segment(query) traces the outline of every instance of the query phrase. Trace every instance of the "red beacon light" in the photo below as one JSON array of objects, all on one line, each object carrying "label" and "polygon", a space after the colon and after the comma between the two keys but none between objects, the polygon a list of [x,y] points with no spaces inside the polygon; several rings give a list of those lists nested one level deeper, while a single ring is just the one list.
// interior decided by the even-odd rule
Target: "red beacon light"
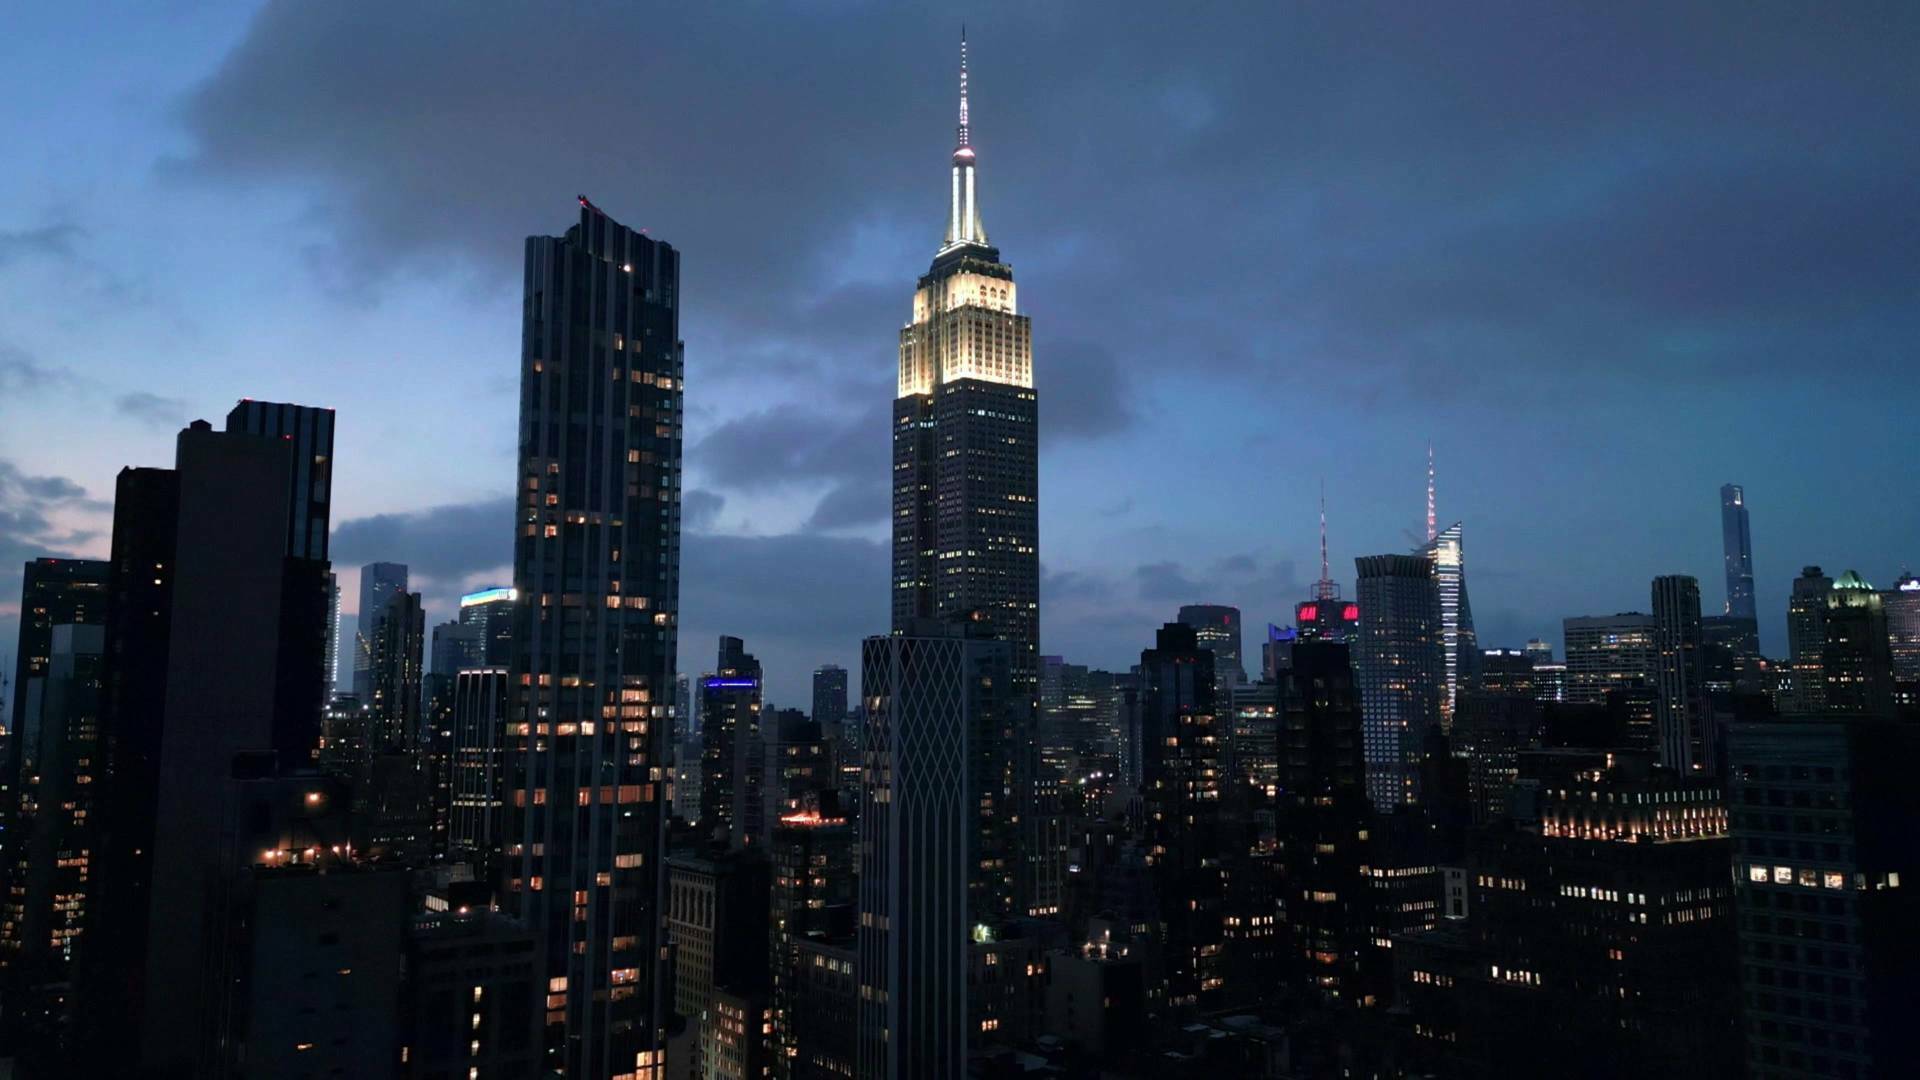
[{"label": "red beacon light", "polygon": [[1343,620],[1351,622],[1358,621],[1360,617],[1359,606],[1355,603],[1349,603],[1344,606],[1342,614]]}]

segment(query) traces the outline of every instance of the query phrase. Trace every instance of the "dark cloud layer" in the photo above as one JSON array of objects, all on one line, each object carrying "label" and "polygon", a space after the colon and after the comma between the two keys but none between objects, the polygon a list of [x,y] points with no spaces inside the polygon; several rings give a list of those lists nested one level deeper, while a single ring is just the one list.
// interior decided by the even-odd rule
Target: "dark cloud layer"
[{"label": "dark cloud layer", "polygon": [[[1910,197],[1913,11],[1889,7],[1855,17],[1788,8],[1443,9],[1361,5],[1173,8],[989,5],[975,13],[975,116],[987,221],[1044,302],[1042,383],[1089,368],[1047,401],[1055,435],[1111,429],[1129,414],[1121,372],[1181,365],[1262,375],[1282,365],[1363,393],[1425,394],[1518,384],[1535,392],[1652,371],[1794,370],[1815,349],[1829,365],[1882,367],[1894,354],[1871,343],[1913,331],[1920,211]],[[929,250],[940,226],[940,159],[949,137],[950,18],[883,4],[752,11],[589,4],[566,17],[529,5],[272,4],[184,112],[196,148],[177,168],[210,181],[298,181],[337,228],[331,256],[367,276],[461,266],[513,281],[518,248],[500,237],[560,228],[576,188],[687,249],[689,318],[726,343],[712,362],[765,374],[888,370],[889,348],[865,329],[901,318],[898,288],[863,275]],[[581,63],[581,37],[637,43],[629,63]],[[860,78],[821,78],[821,64],[859,68]]]}]

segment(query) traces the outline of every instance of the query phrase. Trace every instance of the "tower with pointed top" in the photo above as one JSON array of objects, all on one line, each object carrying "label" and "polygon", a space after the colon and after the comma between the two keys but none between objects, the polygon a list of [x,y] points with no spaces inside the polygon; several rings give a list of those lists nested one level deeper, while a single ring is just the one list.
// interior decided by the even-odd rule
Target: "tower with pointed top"
[{"label": "tower with pointed top", "polygon": [[1018,313],[1013,272],[987,240],[977,200],[976,149],[971,140],[965,46],[963,35],[959,124],[952,160],[946,238],[915,290],[911,319],[900,332],[893,438],[892,629],[908,633],[924,618],[988,623],[993,637],[1010,643],[1013,692],[1000,742],[1011,749],[993,766],[1005,773],[981,787],[979,844],[970,873],[996,883],[974,894],[1004,897],[990,904],[1004,914],[1045,914],[1059,888],[1036,844],[1016,841],[1017,833],[1032,826],[1033,717],[1037,707],[1039,630],[1037,398],[1034,390],[1029,319]]}]

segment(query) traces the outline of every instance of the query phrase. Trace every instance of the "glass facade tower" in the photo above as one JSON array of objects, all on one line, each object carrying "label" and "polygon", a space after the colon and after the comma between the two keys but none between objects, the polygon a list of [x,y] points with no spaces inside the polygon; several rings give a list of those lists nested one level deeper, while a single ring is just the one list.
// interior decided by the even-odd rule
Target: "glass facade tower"
[{"label": "glass facade tower", "polygon": [[506,735],[506,894],[511,906],[541,941],[548,1071],[575,1077],[652,1079],[663,1075],[664,1018],[661,898],[671,702],[675,687],[682,440],[683,350],[678,336],[679,256],[674,247],[622,226],[582,197],[577,222],[563,237],[530,237],[526,243],[514,574],[515,614]]}]

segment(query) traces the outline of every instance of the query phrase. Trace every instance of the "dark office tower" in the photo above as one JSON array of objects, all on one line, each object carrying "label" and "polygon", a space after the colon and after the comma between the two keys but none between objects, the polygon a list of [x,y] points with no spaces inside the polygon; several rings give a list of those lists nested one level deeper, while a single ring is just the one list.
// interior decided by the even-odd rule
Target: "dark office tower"
[{"label": "dark office tower", "polygon": [[762,729],[761,832],[752,838],[752,843],[763,846],[783,817],[817,807],[821,798],[836,787],[831,744],[819,725],[798,709],[780,709],[765,718]]},{"label": "dark office tower", "polygon": [[28,692],[32,700],[21,736],[21,801],[14,827],[15,867],[7,888],[7,917],[4,940],[9,948],[7,979],[9,1041],[34,1056],[59,1038],[67,1014],[69,982],[87,918],[95,837],[92,815],[99,791],[98,745],[104,627],[67,623],[54,626],[45,665]]},{"label": "dark office tower", "polygon": [[377,562],[363,566],[360,573],[359,596],[352,663],[352,692],[363,704],[372,701],[372,657],[380,620],[384,617],[387,602],[393,595],[408,592],[408,568],[403,564]]},{"label": "dark office tower", "polygon": [[1540,639],[1535,638],[1529,640],[1521,651],[1536,663],[1552,663],[1554,658],[1552,645]]},{"label": "dark office tower", "polygon": [[239,953],[245,942],[232,929],[245,921],[244,899],[228,889],[257,852],[247,828],[235,829],[242,785],[277,772],[311,767],[320,735],[326,561],[313,557],[312,534],[289,529],[306,502],[326,502],[327,491],[288,483],[297,471],[297,439],[214,430],[199,420],[178,435],[176,458],[178,510],[163,729],[155,818],[150,925],[165,931],[149,935],[142,1056],[148,1067],[216,1069],[233,1053]]},{"label": "dark office tower", "polygon": [[1608,690],[1653,687],[1657,666],[1656,624],[1654,617],[1634,611],[1611,616],[1571,617],[1564,620],[1566,679],[1565,701],[1583,704],[1604,704]]},{"label": "dark office tower", "polygon": [[1155,647],[1142,652],[1140,671],[1143,824],[1147,859],[1160,909],[1159,919],[1167,1005],[1178,1010],[1205,1009],[1223,998],[1224,983],[1221,959],[1225,889],[1220,813],[1225,751],[1218,720],[1213,657],[1201,647],[1191,626],[1169,622],[1157,633]]},{"label": "dark office tower", "polygon": [[1017,878],[1023,911],[1057,909],[1057,870],[1044,862],[1033,746],[1040,634],[1039,615],[1037,396],[1034,389],[1029,318],[1018,313],[1013,272],[987,240],[976,201],[976,154],[970,140],[963,41],[959,129],[951,164],[951,198],[945,242],[915,289],[911,321],[900,333],[893,443],[892,627],[901,632],[919,618],[969,618],[983,612],[997,637],[1012,642],[1016,696],[1029,702],[1013,743],[1017,819],[1028,832]]},{"label": "dark office tower", "polygon": [[328,572],[326,586],[327,605],[326,620],[326,640],[323,660],[324,674],[324,700],[330,702],[337,692],[339,649],[340,613],[339,609],[340,593],[336,574]]},{"label": "dark office tower", "polygon": [[856,893],[854,871],[854,828],[839,811],[836,797],[828,799],[824,810],[817,806],[784,815],[773,829],[768,848],[772,875],[769,935],[773,1060],[774,1076],[788,1078],[829,1076],[816,1057],[813,1045],[838,1034],[805,1024],[810,1015],[802,1002],[801,943],[835,941],[851,928]]},{"label": "dark office tower", "polygon": [[461,597],[458,618],[459,624],[476,629],[477,652],[471,655],[467,666],[505,667],[511,662],[512,646],[512,627],[517,596],[515,589],[495,587],[466,594]]},{"label": "dark office tower", "polygon": [[[484,658],[482,628],[477,625],[450,621],[434,625],[431,633],[427,677],[432,678],[443,678],[450,682],[453,675],[463,669],[486,666]],[[433,696],[431,687],[428,693],[430,701]]]},{"label": "dark office tower", "polygon": [[825,731],[834,732],[845,722],[848,714],[848,683],[846,670],[836,665],[825,665],[814,670],[812,684],[813,690],[811,718]]},{"label": "dark office tower", "polygon": [[1426,733],[1440,723],[1445,671],[1440,599],[1433,558],[1422,555],[1382,555],[1357,558],[1359,608],[1363,613],[1352,658],[1363,706],[1369,795],[1382,813],[1400,805],[1419,801],[1417,767]]},{"label": "dark office tower", "polygon": [[1713,769],[1718,765],[1707,706],[1698,581],[1687,575],[1669,575],[1652,579],[1652,603],[1655,631],[1658,746],[1661,764],[1680,773]]},{"label": "dark office tower", "polygon": [[501,825],[503,784],[501,764],[504,736],[508,673],[505,669],[482,667],[463,670],[453,676],[453,707],[449,770],[450,806],[448,847],[452,850],[490,856],[496,855],[502,845]]},{"label": "dark office tower", "polygon": [[370,653],[371,699],[370,737],[375,753],[397,750],[412,751],[420,750],[422,730],[420,723],[424,613],[420,593],[399,592],[391,595],[378,619]]},{"label": "dark office tower", "polygon": [[1891,717],[1894,711],[1894,690],[1888,626],[1882,595],[1851,569],[1837,579],[1828,594],[1822,662],[1825,707],[1829,713]]},{"label": "dark office tower", "polygon": [[1720,488],[1722,520],[1724,569],[1726,586],[1725,615],[1757,622],[1754,587],[1749,514],[1742,485],[1726,484]]},{"label": "dark office tower", "polygon": [[759,662],[745,650],[740,638],[720,636],[716,673],[701,680],[702,716],[701,824],[704,830],[736,847],[760,840],[764,819],[761,804],[764,748],[761,744],[762,674]]},{"label": "dark office tower", "polygon": [[1361,1004],[1360,974],[1370,923],[1366,909],[1371,807],[1366,788],[1362,708],[1346,643],[1302,642],[1295,645],[1294,664],[1282,679],[1279,784],[1283,806],[1277,811],[1281,918],[1288,958],[1284,966],[1296,985],[1335,1003]]},{"label": "dark office tower", "polygon": [[286,550],[289,557],[318,560],[329,559],[331,474],[334,446],[334,410],[294,404],[241,400],[226,417],[226,431],[275,438],[292,443],[292,459],[289,466],[289,487],[292,494],[289,509]]},{"label": "dark office tower", "polygon": [[21,758],[21,737],[29,716],[30,692],[35,680],[43,676],[50,661],[54,626],[70,624],[94,625],[106,622],[109,564],[100,561],[42,558],[25,563],[11,715],[5,773],[0,781],[16,791]]},{"label": "dark office tower", "polygon": [[1357,602],[1336,599],[1315,599],[1295,604],[1296,637],[1301,641],[1352,642],[1357,638],[1360,630],[1361,610]]},{"label": "dark office tower", "polygon": [[1789,600],[1787,629],[1791,688],[1782,705],[1782,712],[1797,715],[1818,715],[1825,707],[1825,677],[1822,659],[1826,638],[1827,600],[1834,583],[1818,566],[1805,566],[1800,577],[1794,580]]},{"label": "dark office tower", "polygon": [[529,237],[526,250],[515,573],[515,624],[509,710],[509,898],[517,914],[541,937],[549,986],[547,1068],[587,1080],[616,1076],[652,1080],[662,1072],[665,1009],[659,931],[677,623],[684,357],[678,334],[679,256],[675,248],[619,225],[582,197],[578,223],[563,237]]},{"label": "dark office tower", "polygon": [[1890,655],[1895,680],[1902,683],[1920,681],[1920,576],[1903,572],[1893,589],[1882,593],[1883,607],[1887,618]]},{"label": "dark office tower", "polygon": [[1912,1003],[1920,998],[1920,962],[1916,961],[1913,927],[1920,918],[1920,889],[1912,823],[1919,818],[1920,725],[1868,718],[1836,716],[1733,724],[1729,736],[1730,790],[1748,1075],[1759,1080],[1824,1076],[1889,1077],[1908,1075],[1920,1046],[1920,1028],[1913,1023]]},{"label": "dark office tower", "polygon": [[1464,1076],[1541,1075],[1573,1077],[1675,1076],[1728,1080],[1739,1075],[1734,996],[1727,991],[1736,974],[1728,869],[1727,815],[1717,780],[1655,768],[1651,755],[1595,750],[1522,753],[1512,816],[1473,833],[1454,908],[1442,929],[1393,938],[1399,993],[1394,1007],[1415,1025],[1415,1075]]},{"label": "dark office tower", "polygon": [[1012,909],[1012,849],[1003,807],[1006,716],[1019,704],[1008,702],[1013,645],[968,634],[986,631],[982,624],[925,622],[864,642],[862,676],[867,738],[859,824],[859,1076],[878,1078],[957,1078],[965,1075],[969,1034],[968,1001],[969,938],[990,939]]},{"label": "dark office tower", "polygon": [[1223,690],[1248,680],[1242,660],[1241,641],[1241,613],[1237,607],[1209,604],[1193,604],[1180,607],[1177,621],[1193,628],[1200,645],[1214,654],[1217,673],[1215,685]]},{"label": "dark office tower", "polygon": [[177,473],[167,469],[123,468],[116,483],[110,565],[104,681],[100,731],[101,789],[93,810],[97,835],[89,872],[92,884],[85,941],[75,979],[75,1049],[84,1052],[76,1061],[104,1071],[111,1057],[92,1058],[139,1029],[140,992],[147,953],[148,914],[171,622],[179,493]]},{"label": "dark office tower", "polygon": [[1480,651],[1469,603],[1464,565],[1463,524],[1456,522],[1436,534],[1420,551],[1433,561],[1433,575],[1439,600],[1441,634],[1444,657],[1444,681],[1441,698],[1442,724],[1450,724],[1461,693],[1477,680]]}]

